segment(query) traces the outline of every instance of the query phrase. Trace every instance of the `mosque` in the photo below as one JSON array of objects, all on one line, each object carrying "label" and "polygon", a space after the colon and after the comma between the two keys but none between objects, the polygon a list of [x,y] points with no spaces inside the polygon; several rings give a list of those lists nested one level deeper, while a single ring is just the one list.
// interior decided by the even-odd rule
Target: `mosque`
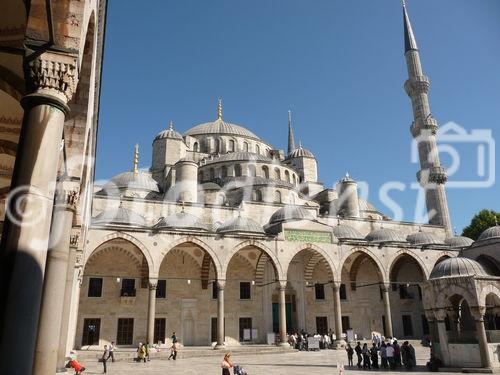
[{"label": "mosque", "polygon": [[[93,158],[95,148],[106,1],[69,1],[69,7],[58,0],[52,0],[53,7],[38,4],[26,18],[20,1],[17,20],[28,18],[29,42],[37,46],[48,46],[32,40],[45,35],[40,29],[45,8],[56,38],[66,46],[35,56],[25,79],[31,90],[13,89],[10,81],[1,79],[0,132],[0,169],[9,169],[0,178],[2,195],[28,184],[35,209],[41,197],[53,204],[43,217],[53,217],[43,225],[31,226],[6,214],[2,233],[0,297],[5,303],[0,311],[3,352],[10,352],[12,361],[1,361],[0,370],[6,373],[47,374],[75,349],[96,349],[113,342],[124,349],[145,342],[168,346],[173,330],[182,346],[226,347],[256,344],[287,345],[287,335],[294,332],[334,333],[336,347],[342,348],[351,334],[368,339],[374,331],[388,337],[432,340],[434,353],[446,366],[500,368],[497,346],[500,342],[500,225],[488,229],[475,241],[452,233],[445,188],[447,173],[440,163],[437,145],[437,122],[431,114],[428,94],[431,82],[424,73],[407,9],[403,4],[404,50],[408,74],[404,87],[414,111],[409,133],[417,140],[421,168],[416,178],[424,190],[429,221],[425,224],[392,220],[359,195],[355,176],[338,176],[335,188],[325,187],[318,175],[318,161],[313,152],[295,143],[291,113],[288,118],[288,146],[286,151],[273,146],[246,127],[226,121],[220,99],[213,119],[178,133],[172,123],[152,140],[152,163],[148,170],[139,169],[139,149],[135,147],[130,170],[119,174],[101,186],[93,186]],[[10,45],[0,50],[15,56],[2,69],[27,63]],[[57,191],[39,191],[44,182],[57,182]],[[22,153],[24,146],[38,144],[40,153]],[[74,28],[58,27],[60,21],[71,18]],[[9,341],[15,336],[23,343],[18,348]],[[15,194],[5,208],[17,207]],[[53,124],[45,130],[29,131],[42,125]],[[18,41],[26,39],[23,28]]]}]

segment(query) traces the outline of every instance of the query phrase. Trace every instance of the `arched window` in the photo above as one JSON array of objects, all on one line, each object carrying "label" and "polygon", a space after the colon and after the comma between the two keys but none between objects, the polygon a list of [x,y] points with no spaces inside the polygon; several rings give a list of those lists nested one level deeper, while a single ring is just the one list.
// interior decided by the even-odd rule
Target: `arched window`
[{"label": "arched window", "polygon": [[213,181],[215,178],[215,170],[212,168],[210,168],[209,173],[210,180]]},{"label": "arched window", "polygon": [[227,168],[226,166],[222,166],[221,171],[221,176],[222,178],[226,178],[228,174]]},{"label": "arched window", "polygon": [[241,177],[242,175],[242,169],[240,164],[236,164],[234,167],[235,177]]},{"label": "arched window", "polygon": [[252,200],[257,202],[261,202],[262,200],[262,192],[259,190],[254,190],[252,193]]},{"label": "arched window", "polygon": [[276,203],[280,203],[282,202],[281,197],[281,192],[277,190],[276,189],[274,196],[274,202]]},{"label": "arched window", "polygon": [[251,165],[253,164],[249,165],[248,166],[248,175],[251,177],[256,177],[256,170],[255,165]]},{"label": "arched window", "polygon": [[260,154],[260,146],[257,144],[256,143],[255,149],[257,154]]},{"label": "arched window", "polygon": [[199,152],[199,146],[198,142],[195,142],[193,145],[193,151],[195,152]]},{"label": "arched window", "polygon": [[262,168],[264,178],[269,179],[269,169],[268,167],[264,165]]},{"label": "arched window", "polygon": [[231,139],[230,141],[229,139],[229,146],[228,151],[230,152],[234,152],[235,150],[235,141]]},{"label": "arched window", "polygon": [[290,182],[290,175],[288,170],[285,170],[285,179],[289,184]]},{"label": "arched window", "polygon": [[280,168],[275,168],[275,176],[277,180],[281,180],[281,173],[279,169]]},{"label": "arched window", "polygon": [[244,152],[248,152],[249,150],[249,144],[246,142],[244,142],[243,145],[243,150]]}]

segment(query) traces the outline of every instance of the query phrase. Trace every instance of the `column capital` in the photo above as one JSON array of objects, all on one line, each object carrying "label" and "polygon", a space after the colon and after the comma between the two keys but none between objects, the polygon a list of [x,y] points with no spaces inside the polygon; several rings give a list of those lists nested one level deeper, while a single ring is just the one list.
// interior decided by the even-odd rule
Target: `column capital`
[{"label": "column capital", "polygon": [[470,307],[471,314],[475,320],[479,322],[484,321],[484,316],[486,312],[486,307],[484,306],[474,306]]},{"label": "column capital", "polygon": [[435,318],[438,322],[444,322],[447,316],[447,311],[443,308],[435,308],[437,309],[433,309],[433,311]]},{"label": "column capital", "polygon": [[392,284],[388,283],[381,282],[379,285],[382,292],[387,293],[390,291],[391,285]]},{"label": "column capital", "polygon": [[150,291],[152,290],[156,290],[157,288],[158,280],[150,280],[148,283],[148,287]]},{"label": "column capital", "polygon": [[434,321],[436,319],[434,313],[432,309],[427,309],[423,311],[428,322]]},{"label": "column capital", "polygon": [[281,290],[285,290],[287,286],[287,280],[278,280],[278,288]]},{"label": "column capital", "polygon": [[64,209],[75,212],[77,207],[79,195],[78,189],[57,189],[55,196],[55,206],[66,208]]},{"label": "column capital", "polygon": [[224,290],[226,284],[226,280],[224,279],[218,279],[220,280],[216,280],[217,286],[218,289],[220,290]]},{"label": "column capital", "polygon": [[49,51],[36,56],[33,54],[26,57],[25,70],[25,77],[29,94],[28,98],[39,95],[46,98],[49,101],[54,100],[59,102],[63,107],[67,107],[67,104],[71,99],[75,93],[78,81],[77,56]]}]

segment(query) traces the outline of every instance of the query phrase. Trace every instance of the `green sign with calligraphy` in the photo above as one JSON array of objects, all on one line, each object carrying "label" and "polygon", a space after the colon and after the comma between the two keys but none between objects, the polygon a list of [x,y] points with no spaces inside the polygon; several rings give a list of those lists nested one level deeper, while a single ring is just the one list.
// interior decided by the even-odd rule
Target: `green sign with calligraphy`
[{"label": "green sign with calligraphy", "polygon": [[330,232],[314,231],[294,229],[285,229],[284,234],[285,240],[293,242],[298,242],[319,243],[332,243],[332,233]]}]

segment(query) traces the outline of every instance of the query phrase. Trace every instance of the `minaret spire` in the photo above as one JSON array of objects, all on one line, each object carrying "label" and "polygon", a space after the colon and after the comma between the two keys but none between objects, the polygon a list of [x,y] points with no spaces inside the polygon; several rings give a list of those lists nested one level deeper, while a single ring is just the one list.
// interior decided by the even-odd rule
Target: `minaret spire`
[{"label": "minaret spire", "polygon": [[403,0],[403,13],[405,48],[405,56],[408,74],[408,78],[404,85],[405,91],[411,99],[414,120],[411,126],[411,133],[418,145],[420,164],[421,169],[417,174],[417,179],[425,192],[428,217],[431,224],[443,226],[448,237],[454,236],[449,214],[445,186],[447,179],[447,171],[440,164],[436,135],[438,126],[431,113],[428,95],[430,84],[429,78],[423,74],[419,52],[409,18],[406,5]]},{"label": "minaret spire", "polygon": [[222,99],[220,98],[218,99],[217,114],[217,118],[218,120],[222,120]]},{"label": "minaret spire", "polygon": [[139,148],[138,144],[135,144],[134,149],[133,167],[133,171],[134,173],[138,173],[139,154]]},{"label": "minaret spire", "polygon": [[294,135],[292,125],[292,117],[290,109],[288,112],[288,154],[290,154],[294,149],[295,151],[295,146]]}]

